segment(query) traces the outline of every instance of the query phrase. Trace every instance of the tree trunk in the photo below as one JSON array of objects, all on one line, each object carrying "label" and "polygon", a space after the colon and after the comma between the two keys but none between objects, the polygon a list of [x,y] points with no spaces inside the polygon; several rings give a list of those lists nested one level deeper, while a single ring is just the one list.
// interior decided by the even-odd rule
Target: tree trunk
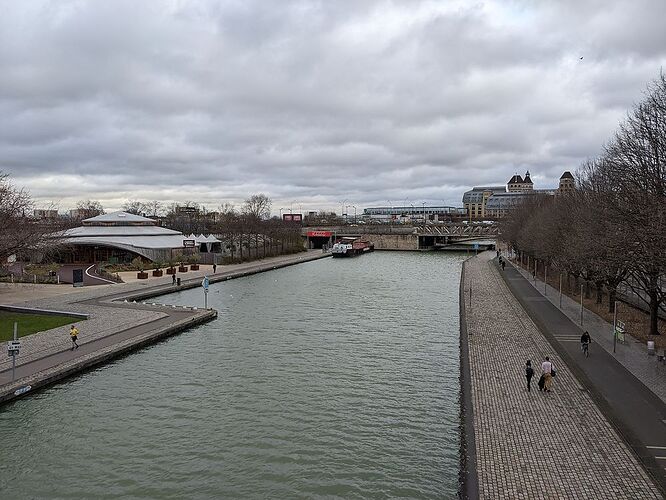
[{"label": "tree trunk", "polygon": [[598,282],[594,285],[596,285],[596,304],[602,304],[603,292],[602,283]]},{"label": "tree trunk", "polygon": [[658,321],[659,303],[656,291],[649,294],[650,300],[649,308],[650,310],[650,328],[649,335],[659,335],[658,326]]},{"label": "tree trunk", "polygon": [[614,310],[614,304],[616,300],[616,295],[617,291],[616,287],[611,287],[613,288],[608,288],[609,299],[608,304],[608,312],[613,314]]}]

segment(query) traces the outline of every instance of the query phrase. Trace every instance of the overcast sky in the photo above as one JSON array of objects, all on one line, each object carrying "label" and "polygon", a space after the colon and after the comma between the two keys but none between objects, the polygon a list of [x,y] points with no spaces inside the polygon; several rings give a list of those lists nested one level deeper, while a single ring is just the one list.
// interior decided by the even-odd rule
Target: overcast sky
[{"label": "overcast sky", "polygon": [[356,206],[441,204],[461,205],[462,193],[474,185],[504,184],[512,175],[529,169],[537,188],[555,187],[563,170],[575,170],[585,158],[596,155],[631,106],[666,64],[666,4],[663,0],[487,1],[272,1],[0,0],[0,170],[12,175],[14,184],[27,187],[40,206],[51,200],[66,210],[83,198],[99,199],[107,210],[119,208],[126,199],[174,201],[193,200],[213,208],[224,202],[239,203],[253,193],[265,193],[273,199],[273,209],[340,210],[343,203]]}]

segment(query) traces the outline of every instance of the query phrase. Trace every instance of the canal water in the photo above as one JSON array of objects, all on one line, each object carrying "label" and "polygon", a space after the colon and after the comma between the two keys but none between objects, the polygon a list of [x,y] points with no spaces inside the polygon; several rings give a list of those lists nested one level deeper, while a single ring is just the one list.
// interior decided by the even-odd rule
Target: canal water
[{"label": "canal water", "polygon": [[[0,498],[89,498],[455,498],[458,475],[459,322],[458,289],[463,255],[439,253],[374,253],[354,259],[324,259],[210,286],[209,304],[220,312],[218,319],[0,409]],[[161,297],[160,302],[196,305],[204,303],[201,288]]]}]

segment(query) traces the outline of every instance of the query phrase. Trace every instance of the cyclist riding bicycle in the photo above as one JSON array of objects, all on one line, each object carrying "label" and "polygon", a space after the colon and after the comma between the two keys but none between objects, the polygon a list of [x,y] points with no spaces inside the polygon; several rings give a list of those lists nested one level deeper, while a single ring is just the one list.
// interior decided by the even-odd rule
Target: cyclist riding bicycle
[{"label": "cyclist riding bicycle", "polygon": [[585,357],[589,356],[589,345],[591,342],[591,338],[587,330],[582,334],[581,339],[581,348],[582,352],[587,356]]}]

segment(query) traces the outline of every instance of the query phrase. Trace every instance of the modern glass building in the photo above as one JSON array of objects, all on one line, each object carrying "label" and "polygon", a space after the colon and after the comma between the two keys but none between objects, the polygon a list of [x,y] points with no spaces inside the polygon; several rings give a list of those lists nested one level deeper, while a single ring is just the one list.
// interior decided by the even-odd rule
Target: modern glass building
[{"label": "modern glass building", "polygon": [[467,213],[465,208],[446,206],[411,206],[379,207],[365,208],[363,212],[363,217],[372,221],[383,222],[400,222],[404,223],[411,222],[421,223],[426,222],[448,222],[454,220],[459,220],[465,218]]}]

